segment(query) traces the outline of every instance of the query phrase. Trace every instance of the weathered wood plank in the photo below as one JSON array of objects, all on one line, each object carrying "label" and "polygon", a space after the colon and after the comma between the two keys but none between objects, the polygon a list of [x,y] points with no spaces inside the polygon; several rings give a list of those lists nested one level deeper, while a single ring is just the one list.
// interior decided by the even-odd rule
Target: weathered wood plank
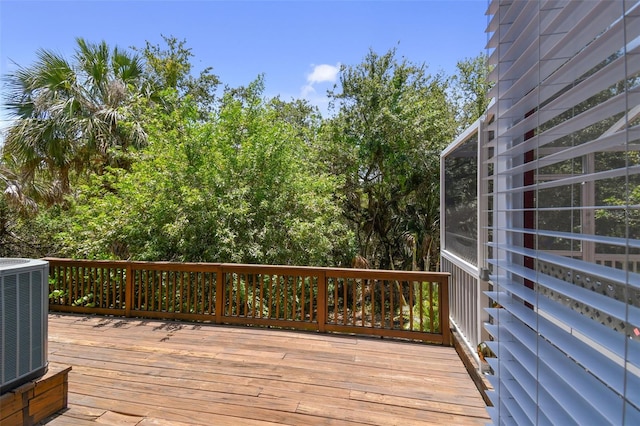
[{"label": "weathered wood plank", "polygon": [[49,325],[49,360],[74,366],[69,375],[69,410],[50,420],[51,425],[123,424],[154,425],[238,425],[300,424],[311,425],[374,425],[485,424],[489,419],[482,399],[453,348],[369,338],[165,321],[51,314]]},{"label": "weathered wood plank", "polygon": [[29,425],[37,423],[67,406],[67,376],[71,367],[49,363],[47,372],[43,376],[39,377],[5,393],[0,396],[0,424],[8,426]]}]

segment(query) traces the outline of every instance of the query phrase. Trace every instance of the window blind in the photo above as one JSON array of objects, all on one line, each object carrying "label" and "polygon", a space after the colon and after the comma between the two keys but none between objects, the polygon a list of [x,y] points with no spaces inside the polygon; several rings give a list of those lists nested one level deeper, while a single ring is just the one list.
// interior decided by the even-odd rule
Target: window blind
[{"label": "window blind", "polygon": [[534,2],[493,0],[489,3],[488,49],[494,101],[487,114],[495,118],[484,129],[496,136],[479,148],[486,151],[484,164],[489,204],[490,241],[486,241],[491,288],[486,294],[494,303],[487,310],[491,320],[484,326],[494,340],[487,342],[497,357],[487,359],[493,371],[490,413],[495,424],[640,424],[640,175],[640,0],[585,2],[559,0]]}]

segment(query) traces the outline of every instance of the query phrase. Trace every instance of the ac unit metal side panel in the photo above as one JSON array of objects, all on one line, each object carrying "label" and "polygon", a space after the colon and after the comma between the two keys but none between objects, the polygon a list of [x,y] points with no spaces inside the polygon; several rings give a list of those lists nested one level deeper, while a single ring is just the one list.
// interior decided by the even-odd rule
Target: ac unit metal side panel
[{"label": "ac unit metal side panel", "polygon": [[3,314],[1,319],[2,327],[1,326],[3,356],[1,361],[2,369],[2,389],[7,384],[12,382],[17,379],[18,375],[17,373],[18,365],[17,357],[18,353],[18,295],[17,274],[13,274],[2,277],[2,288],[0,294]]},{"label": "ac unit metal side panel", "polygon": [[0,394],[10,390],[45,373],[47,368],[47,362],[48,266],[47,262],[22,259],[0,259]]}]

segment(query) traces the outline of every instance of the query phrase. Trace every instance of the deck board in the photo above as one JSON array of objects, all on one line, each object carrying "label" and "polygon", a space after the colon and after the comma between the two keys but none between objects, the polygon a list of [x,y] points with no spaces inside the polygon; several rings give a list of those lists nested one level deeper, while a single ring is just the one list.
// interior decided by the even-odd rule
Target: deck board
[{"label": "deck board", "polygon": [[46,423],[52,426],[102,424],[149,426],[154,425],[269,425],[278,424],[301,425],[428,425],[432,424],[483,425],[489,421],[483,400],[453,348],[373,338],[179,322],[63,314],[50,314],[49,319],[49,362],[73,366],[69,376],[69,409]]}]

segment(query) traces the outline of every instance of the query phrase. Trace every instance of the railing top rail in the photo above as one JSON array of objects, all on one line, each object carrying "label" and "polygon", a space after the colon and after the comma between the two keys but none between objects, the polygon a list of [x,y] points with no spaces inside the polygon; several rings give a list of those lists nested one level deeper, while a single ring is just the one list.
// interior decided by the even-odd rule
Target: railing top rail
[{"label": "railing top rail", "polygon": [[96,265],[100,265],[100,267],[126,267],[130,262],[122,260],[94,260],[80,259],[60,258],[50,257],[41,258],[42,260],[50,262],[65,264],[73,264],[90,265],[94,264]]},{"label": "railing top rail", "polygon": [[446,272],[413,271],[395,270],[360,269],[351,268],[325,268],[327,277],[337,277],[342,278],[346,277],[353,278],[395,279],[398,279],[410,281],[438,281],[446,279],[450,274]]},{"label": "railing top rail", "polygon": [[356,278],[391,279],[413,281],[441,281],[447,278],[450,274],[446,272],[362,269],[350,268],[320,267],[280,265],[248,264],[217,263],[173,262],[162,261],[154,262],[142,261],[73,259],[48,257],[43,259],[49,262],[86,265],[95,265],[101,267],[124,267],[129,266],[135,270],[143,269],[150,270],[167,270],[201,272],[212,272],[223,270],[237,272],[263,272],[307,275],[305,276],[324,274],[328,277],[339,278]]}]

